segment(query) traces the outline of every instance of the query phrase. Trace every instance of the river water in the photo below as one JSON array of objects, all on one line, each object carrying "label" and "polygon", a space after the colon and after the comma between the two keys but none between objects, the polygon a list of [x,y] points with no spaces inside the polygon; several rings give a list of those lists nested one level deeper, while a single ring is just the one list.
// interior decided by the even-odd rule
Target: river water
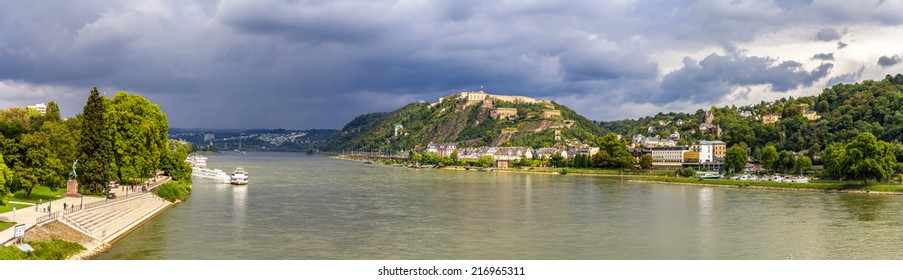
[{"label": "river water", "polygon": [[309,156],[298,153],[250,153],[246,155],[227,154],[209,155],[208,166],[230,172],[239,165],[251,174],[249,186],[228,186],[196,177],[190,199],[167,210],[113,245],[112,249],[97,259],[155,259],[178,260],[209,259],[620,259],[903,259],[903,196],[859,195],[737,189],[627,182],[616,179],[584,176],[436,170],[418,170]]}]

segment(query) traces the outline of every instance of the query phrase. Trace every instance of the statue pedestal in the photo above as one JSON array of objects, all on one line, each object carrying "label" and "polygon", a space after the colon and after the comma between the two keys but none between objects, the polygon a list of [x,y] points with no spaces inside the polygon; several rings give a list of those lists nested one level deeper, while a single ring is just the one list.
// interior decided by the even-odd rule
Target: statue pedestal
[{"label": "statue pedestal", "polygon": [[65,195],[67,197],[81,197],[81,194],[78,193],[78,184],[76,180],[69,180],[67,183],[67,191]]}]

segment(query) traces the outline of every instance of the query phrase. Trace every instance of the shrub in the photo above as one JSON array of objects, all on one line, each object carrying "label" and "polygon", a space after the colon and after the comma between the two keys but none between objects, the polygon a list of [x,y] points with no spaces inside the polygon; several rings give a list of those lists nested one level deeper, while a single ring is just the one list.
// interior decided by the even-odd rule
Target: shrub
[{"label": "shrub", "polygon": [[677,171],[676,172],[677,175],[683,177],[691,177],[695,175],[696,173],[696,171],[691,168],[685,168]]},{"label": "shrub", "polygon": [[177,181],[173,181],[165,184],[157,188],[154,192],[156,195],[171,202],[175,202],[176,200],[180,200],[184,201],[187,197],[191,190],[190,186],[185,183]]}]

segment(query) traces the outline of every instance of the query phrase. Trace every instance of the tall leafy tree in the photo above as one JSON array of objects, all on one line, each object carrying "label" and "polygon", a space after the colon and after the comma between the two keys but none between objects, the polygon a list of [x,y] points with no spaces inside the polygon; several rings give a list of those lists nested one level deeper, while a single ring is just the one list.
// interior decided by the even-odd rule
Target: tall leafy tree
[{"label": "tall leafy tree", "polygon": [[800,173],[801,174],[810,170],[812,170],[813,164],[811,160],[808,156],[804,155],[800,155],[797,159],[795,163],[796,163],[795,167],[796,171]]},{"label": "tall leafy tree", "polygon": [[477,161],[477,165],[481,167],[490,167],[495,161],[494,157],[493,157],[490,155],[483,155],[485,156],[481,156]]},{"label": "tall leafy tree", "polygon": [[61,116],[59,107],[56,102],[52,101],[50,101],[47,105],[46,112],[44,117],[46,121],[59,121],[61,120]]},{"label": "tall leafy tree", "polygon": [[78,162],[77,166],[78,180],[80,187],[85,191],[89,193],[100,193],[104,191],[106,185],[110,180],[112,172],[111,165],[113,161],[113,150],[112,139],[109,132],[106,121],[106,102],[105,98],[101,96],[95,87],[92,91],[84,108],[81,135],[78,147]]},{"label": "tall leafy tree", "polygon": [[778,156],[778,165],[785,171],[789,171],[791,170],[795,167],[796,163],[795,165],[796,156],[792,153],[788,151],[781,151]]},{"label": "tall leafy tree", "polygon": [[727,149],[725,153],[725,159],[724,168],[728,170],[732,170],[734,172],[738,172],[743,170],[747,163],[747,155],[746,150],[742,147],[738,145],[733,145],[732,147]]},{"label": "tall leafy tree", "polygon": [[639,162],[639,166],[643,169],[648,169],[652,167],[653,165],[653,159],[651,155],[647,154],[644,154],[640,156]]},{"label": "tall leafy tree", "polygon": [[23,190],[26,198],[30,197],[32,190],[41,185],[47,185],[52,189],[56,189],[60,186],[59,173],[64,168],[58,157],[52,152],[48,134],[41,132],[37,132],[29,134],[23,135],[20,145],[24,152],[24,156],[20,162],[13,167],[14,172],[18,175],[16,177],[17,189]]},{"label": "tall leafy tree", "polygon": [[886,142],[878,140],[871,133],[865,132],[856,137],[853,141],[846,145],[847,155],[845,162],[848,172],[846,178],[853,179],[860,179],[867,183],[871,179],[882,181],[887,179],[893,173],[893,167],[896,162],[892,145]]},{"label": "tall leafy tree", "polygon": [[8,168],[4,162],[2,153],[0,155],[0,205],[5,205],[9,202],[9,198],[12,194],[8,186],[12,179],[12,171]]},{"label": "tall leafy tree", "polygon": [[173,180],[190,182],[192,169],[189,163],[185,160],[191,148],[191,144],[185,142],[184,144],[174,140],[169,140],[169,149],[162,163],[162,170],[167,174],[171,176]]},{"label": "tall leafy tree", "polygon": [[862,180],[867,184],[869,179],[879,180],[887,180],[892,173],[896,160],[893,150],[893,146],[886,142],[878,140],[873,134],[866,132],[860,134],[852,141],[846,145],[836,144],[832,144],[826,149],[824,158],[826,174],[832,177],[844,180]]},{"label": "tall leafy tree", "polygon": [[111,101],[107,110],[106,123],[111,135],[114,154],[113,167],[116,177],[126,180],[143,178],[148,176],[160,168],[160,164],[168,154],[168,124],[167,119],[157,105],[138,95],[119,92]]},{"label": "tall leafy tree", "polygon": [[599,149],[601,150],[594,154],[591,158],[593,165],[594,166],[598,168],[607,168],[611,166],[612,159],[610,155],[607,151]]},{"label": "tall leafy tree", "polygon": [[775,168],[778,162],[778,153],[775,146],[769,145],[761,150],[760,161],[763,167],[769,170]]}]

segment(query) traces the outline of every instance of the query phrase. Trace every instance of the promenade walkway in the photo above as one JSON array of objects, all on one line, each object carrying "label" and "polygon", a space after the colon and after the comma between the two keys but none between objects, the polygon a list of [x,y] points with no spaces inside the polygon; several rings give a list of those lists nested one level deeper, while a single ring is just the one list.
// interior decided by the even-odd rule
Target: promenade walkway
[{"label": "promenade walkway", "polygon": [[[85,196],[81,198],[67,197],[52,201],[52,207],[53,213],[38,212],[34,205],[20,205],[16,212],[9,212],[0,214],[0,221],[15,221],[29,229],[49,221],[58,220],[83,233],[97,240],[98,245],[104,244],[114,241],[148,218],[168,207],[170,203],[152,194],[151,191],[161,184],[168,182],[170,178],[166,176],[159,176],[139,185],[143,186],[147,185],[148,192],[142,192],[140,187],[136,187],[135,191],[119,188],[111,190],[118,198],[110,199]],[[0,243],[8,245],[14,242],[14,226],[0,232]],[[62,211],[64,203],[68,206],[66,211]],[[43,203],[45,207],[51,205],[50,203]]]}]

